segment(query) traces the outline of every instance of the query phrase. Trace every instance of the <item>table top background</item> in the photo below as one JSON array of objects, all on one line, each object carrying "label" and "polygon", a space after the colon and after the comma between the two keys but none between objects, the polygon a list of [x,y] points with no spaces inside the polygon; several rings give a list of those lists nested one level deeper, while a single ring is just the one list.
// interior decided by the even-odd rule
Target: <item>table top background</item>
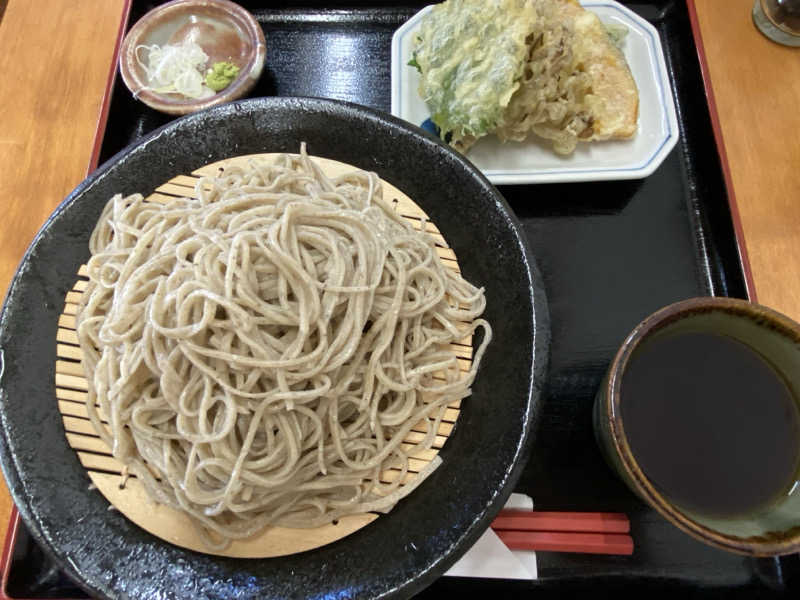
[{"label": "table top background", "polygon": [[[4,73],[0,91],[0,202],[4,211],[0,220],[0,289],[4,294],[31,239],[53,210],[87,174],[126,0],[49,0],[45,11],[40,3],[27,0],[0,0],[0,73]],[[740,243],[752,276],[751,297],[800,321],[800,121],[800,50],[781,46],[768,40],[753,26],[751,16],[752,0],[693,0],[705,55],[707,84],[716,104],[723,151],[727,156],[735,207],[740,219]],[[5,538],[12,502],[0,477],[0,539]]]}]

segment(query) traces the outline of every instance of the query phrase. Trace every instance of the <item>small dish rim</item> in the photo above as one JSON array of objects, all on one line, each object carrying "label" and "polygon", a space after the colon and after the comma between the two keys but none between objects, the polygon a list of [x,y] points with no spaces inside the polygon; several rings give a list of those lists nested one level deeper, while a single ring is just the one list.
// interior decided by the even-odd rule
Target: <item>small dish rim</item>
[{"label": "small dish rim", "polygon": [[[124,83],[135,99],[158,111],[176,116],[188,114],[240,98],[249,92],[258,80],[263,70],[266,57],[266,42],[264,34],[257,21],[247,10],[228,0],[173,0],[150,11],[137,21],[125,36],[119,54],[119,69]],[[253,45],[253,50],[237,78],[228,87],[208,98],[182,100],[153,92],[145,88],[147,83],[139,77],[136,68],[136,48],[154,21],[172,13],[182,12],[194,6],[213,9],[225,14],[245,31]]]}]

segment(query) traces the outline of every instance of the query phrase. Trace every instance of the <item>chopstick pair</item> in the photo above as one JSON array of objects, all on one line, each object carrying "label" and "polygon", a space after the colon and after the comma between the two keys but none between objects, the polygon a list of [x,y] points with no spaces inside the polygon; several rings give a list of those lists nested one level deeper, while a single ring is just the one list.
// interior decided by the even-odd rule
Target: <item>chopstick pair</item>
[{"label": "chopstick pair", "polygon": [[633,551],[633,540],[629,534],[630,526],[627,516],[621,513],[532,511],[513,509],[503,509],[492,523],[491,527],[509,549],[516,550],[527,550],[624,555],[630,555]]}]

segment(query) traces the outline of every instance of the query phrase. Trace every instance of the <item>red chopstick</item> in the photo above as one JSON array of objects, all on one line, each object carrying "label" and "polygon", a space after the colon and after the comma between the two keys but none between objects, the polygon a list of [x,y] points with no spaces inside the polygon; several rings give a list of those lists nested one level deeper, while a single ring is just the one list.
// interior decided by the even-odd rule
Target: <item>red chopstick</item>
[{"label": "red chopstick", "polygon": [[585,533],[567,532],[547,532],[496,530],[495,532],[508,548],[514,550],[528,550],[562,552],[628,555],[633,553],[633,540],[628,534]]},{"label": "red chopstick", "polygon": [[498,530],[582,532],[611,533],[628,533],[630,529],[629,521],[626,515],[622,513],[584,512],[558,512],[511,509],[502,509],[492,524],[492,528]]},{"label": "red chopstick", "polygon": [[631,555],[633,551],[633,540],[628,534],[630,526],[627,516],[621,513],[535,511],[511,509],[503,509],[492,523],[492,527],[501,539],[510,549]]}]

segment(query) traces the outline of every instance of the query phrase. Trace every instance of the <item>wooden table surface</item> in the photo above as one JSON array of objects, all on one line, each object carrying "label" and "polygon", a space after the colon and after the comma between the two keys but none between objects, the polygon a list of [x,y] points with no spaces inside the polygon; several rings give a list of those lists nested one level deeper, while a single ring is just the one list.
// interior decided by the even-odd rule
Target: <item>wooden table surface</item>
[{"label": "wooden table surface", "polygon": [[[22,0],[0,0],[0,73],[4,74],[0,92],[0,196],[4,211],[0,223],[0,289],[5,291],[28,244],[52,210],[86,175],[125,0],[46,0]],[[758,300],[800,321],[800,109],[800,50],[780,46],[766,39],[753,26],[750,14],[753,0],[696,0],[696,9],[743,234],[742,244],[748,255]],[[12,502],[0,479],[0,539],[4,539]]]}]

